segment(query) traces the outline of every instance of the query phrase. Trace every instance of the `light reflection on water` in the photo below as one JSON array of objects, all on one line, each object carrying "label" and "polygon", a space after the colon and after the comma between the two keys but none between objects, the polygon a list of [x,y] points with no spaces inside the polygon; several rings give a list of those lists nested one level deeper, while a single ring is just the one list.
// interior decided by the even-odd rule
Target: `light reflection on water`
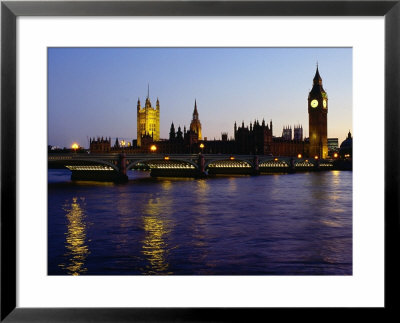
[{"label": "light reflection on water", "polygon": [[[169,247],[165,237],[171,232],[168,228],[168,222],[165,215],[170,213],[169,204],[168,199],[155,198],[157,199],[150,199],[145,205],[142,216],[144,232],[145,232],[145,237],[142,241],[142,253],[147,258],[148,264],[143,271],[146,274],[167,274],[168,267],[167,256]],[[171,183],[166,181],[162,184],[162,189],[166,190],[170,187]]]},{"label": "light reflection on water", "polygon": [[124,184],[81,182],[70,182],[68,172],[49,170],[49,275],[69,274],[118,275],[162,274],[192,275],[352,275],[352,173],[338,171],[311,173],[256,176],[225,177],[205,179],[151,179],[145,172],[130,173],[130,183]]},{"label": "light reflection on water", "polygon": [[67,221],[67,231],[65,234],[65,243],[66,251],[64,255],[67,258],[67,262],[58,265],[69,274],[74,275],[79,275],[85,273],[87,270],[85,263],[86,258],[89,253],[89,250],[86,239],[86,228],[84,208],[84,198],[80,199],[74,197],[71,202],[67,201],[63,208],[66,214]]}]

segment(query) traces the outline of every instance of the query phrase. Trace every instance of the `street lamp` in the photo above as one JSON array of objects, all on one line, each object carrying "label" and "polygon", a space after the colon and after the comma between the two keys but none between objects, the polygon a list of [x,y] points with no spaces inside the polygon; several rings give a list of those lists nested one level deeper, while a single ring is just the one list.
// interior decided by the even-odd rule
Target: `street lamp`
[{"label": "street lamp", "polygon": [[150,148],[151,152],[155,152],[157,149],[158,148],[154,145],[153,144]]},{"label": "street lamp", "polygon": [[73,149],[74,149],[75,154],[76,152],[76,151],[79,147],[80,146],[76,143],[73,143],[71,147]]},{"label": "street lamp", "polygon": [[201,150],[201,153],[203,153],[204,146],[203,142],[202,144],[201,142],[199,146]]},{"label": "street lamp", "polygon": [[301,159],[302,158],[302,154],[300,152],[297,156],[297,158]]}]

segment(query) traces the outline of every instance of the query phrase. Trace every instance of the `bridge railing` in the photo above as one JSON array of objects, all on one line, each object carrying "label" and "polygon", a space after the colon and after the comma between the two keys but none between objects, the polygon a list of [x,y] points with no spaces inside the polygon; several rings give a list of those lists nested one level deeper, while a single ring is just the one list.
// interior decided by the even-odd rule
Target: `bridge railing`
[{"label": "bridge railing", "polygon": [[[226,154],[202,154],[206,160],[216,159],[215,160],[222,159],[220,160],[232,158],[236,159],[253,161],[254,157],[257,156],[260,161],[265,160],[272,160],[276,159],[284,161],[295,160],[293,161],[303,160],[307,160],[307,158],[301,158],[301,159],[294,157],[278,156],[255,155]],[[69,154],[48,154],[48,161],[57,160],[69,160],[73,159],[78,160],[89,160],[93,159],[114,160],[119,158],[120,153],[94,154],[86,154],[73,153]],[[149,154],[126,154],[126,158],[131,160],[148,159],[163,159],[167,156],[171,159],[197,159],[200,154],[155,154],[151,153]],[[332,161],[331,159],[327,159],[324,161]]]}]

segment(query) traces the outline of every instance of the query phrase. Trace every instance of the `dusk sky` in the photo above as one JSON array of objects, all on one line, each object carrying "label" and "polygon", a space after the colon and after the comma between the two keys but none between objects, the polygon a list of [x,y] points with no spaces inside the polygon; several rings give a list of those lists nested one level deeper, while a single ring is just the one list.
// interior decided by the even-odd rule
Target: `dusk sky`
[{"label": "dusk sky", "polygon": [[307,99],[318,64],[324,87],[328,95],[328,138],[339,138],[339,144],[346,138],[349,129],[352,133],[352,48],[202,48],[48,48],[48,144],[63,147],[70,147],[73,141],[88,149],[88,137],[112,137],[112,145],[116,138],[127,140],[136,139],[136,104],[139,97],[143,106],[149,85],[151,102],[154,107],[158,97],[160,104],[160,137],[167,140],[171,124],[189,127],[196,98],[203,136],[210,140],[221,138],[221,132],[228,132],[228,138],[233,137],[234,122],[248,124],[256,119],[268,122],[272,119],[274,136],[282,136],[282,126],[302,124],[304,136],[308,138],[308,122]]}]

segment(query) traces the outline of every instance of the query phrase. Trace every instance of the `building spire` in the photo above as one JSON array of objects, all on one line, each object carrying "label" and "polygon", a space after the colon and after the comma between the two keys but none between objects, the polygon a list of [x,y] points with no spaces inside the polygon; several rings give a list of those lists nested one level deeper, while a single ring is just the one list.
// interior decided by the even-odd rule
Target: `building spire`
[{"label": "building spire", "polygon": [[317,63],[316,72],[313,80],[313,84],[316,85],[322,85],[322,79],[319,73],[318,62]]},{"label": "building spire", "polygon": [[148,85],[148,90],[147,97],[149,100],[149,82]]},{"label": "building spire", "polygon": [[196,98],[195,100],[195,104],[194,108],[193,117],[196,117],[194,116],[198,117],[197,104]]}]

